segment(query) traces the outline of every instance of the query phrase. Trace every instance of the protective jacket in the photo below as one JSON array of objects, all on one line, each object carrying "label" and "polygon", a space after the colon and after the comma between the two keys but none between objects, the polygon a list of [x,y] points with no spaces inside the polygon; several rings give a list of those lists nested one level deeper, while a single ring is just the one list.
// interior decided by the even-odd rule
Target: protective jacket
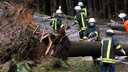
[{"label": "protective jacket", "polygon": [[82,30],[86,30],[87,25],[86,20],[86,16],[84,14],[84,12],[83,14],[80,10],[79,12],[76,12],[75,19],[76,21],[75,22],[79,24],[79,29]]},{"label": "protective jacket", "polygon": [[90,26],[88,23],[88,26],[86,30],[85,29],[85,33],[84,37],[85,39],[88,38],[90,33],[92,32],[96,35],[94,36],[97,36],[97,39],[94,41],[99,41],[100,39],[100,31],[98,27],[94,24],[94,26]]},{"label": "protective jacket", "polygon": [[121,50],[121,47],[115,38],[111,35],[107,35],[106,37],[101,40],[101,50],[102,62],[105,63],[115,63],[115,49]]},{"label": "protective jacket", "polygon": [[56,31],[61,28],[65,26],[62,24],[62,22],[61,17],[57,15],[55,16],[54,17],[54,18],[50,24],[55,31]]},{"label": "protective jacket", "polygon": [[128,21],[127,19],[124,23],[124,27],[125,27],[127,34],[128,32]]},{"label": "protective jacket", "polygon": [[87,10],[84,6],[80,7],[82,8],[82,11],[86,17],[87,15]]}]

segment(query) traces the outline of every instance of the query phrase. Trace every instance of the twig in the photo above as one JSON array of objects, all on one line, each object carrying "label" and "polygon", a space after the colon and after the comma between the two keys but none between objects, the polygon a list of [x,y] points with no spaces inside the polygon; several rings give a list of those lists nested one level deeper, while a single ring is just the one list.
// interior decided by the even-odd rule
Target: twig
[{"label": "twig", "polygon": [[33,34],[36,32],[39,27],[39,24],[33,32]]},{"label": "twig", "polygon": [[46,56],[49,52],[52,45],[52,41],[50,37],[51,36],[48,36],[49,42],[49,44],[45,52],[45,54]]}]

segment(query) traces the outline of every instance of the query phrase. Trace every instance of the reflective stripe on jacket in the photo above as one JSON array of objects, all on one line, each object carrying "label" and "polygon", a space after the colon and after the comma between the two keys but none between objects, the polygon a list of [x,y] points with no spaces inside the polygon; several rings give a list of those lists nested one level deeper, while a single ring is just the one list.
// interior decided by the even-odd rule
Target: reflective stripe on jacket
[{"label": "reflective stripe on jacket", "polygon": [[[80,30],[86,30],[86,28],[87,24],[85,20],[86,20],[86,18],[84,14],[85,13],[79,12],[77,12],[75,17],[77,18],[74,18],[78,21],[77,22],[79,25]],[[75,21],[75,22],[76,22],[77,21]]]},{"label": "reflective stripe on jacket", "polygon": [[107,63],[115,63],[115,49],[121,49],[121,47],[114,37],[110,36],[106,36],[108,37],[102,39],[101,43],[102,47],[101,45],[101,50],[102,62]]},{"label": "reflective stripe on jacket", "polygon": [[82,8],[84,15],[87,16],[87,9],[86,8]]},{"label": "reflective stripe on jacket", "polygon": [[93,32],[97,35],[95,36],[98,36],[96,40],[96,41],[100,41],[100,31],[98,27],[94,24],[94,26],[90,27],[89,25],[85,31],[84,36],[84,38],[88,38],[90,33]]},{"label": "reflective stripe on jacket", "polygon": [[62,24],[62,22],[61,17],[59,16],[55,16],[55,17],[50,24],[55,31],[63,27],[65,26]]}]

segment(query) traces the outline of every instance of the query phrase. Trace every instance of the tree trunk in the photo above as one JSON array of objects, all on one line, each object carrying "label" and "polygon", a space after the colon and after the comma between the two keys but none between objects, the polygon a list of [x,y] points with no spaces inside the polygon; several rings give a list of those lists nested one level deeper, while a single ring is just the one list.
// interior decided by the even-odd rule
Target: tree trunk
[{"label": "tree trunk", "polygon": [[[101,45],[100,47],[100,42],[77,42],[71,41],[71,45],[70,49],[68,53],[69,53],[69,57],[73,57],[84,56],[101,56],[101,49],[100,51],[101,47],[100,49]],[[127,55],[128,55],[128,45],[124,43],[121,43],[122,48],[125,50]],[[119,52],[121,51],[116,51],[116,54],[120,56],[124,56],[123,53]]]}]

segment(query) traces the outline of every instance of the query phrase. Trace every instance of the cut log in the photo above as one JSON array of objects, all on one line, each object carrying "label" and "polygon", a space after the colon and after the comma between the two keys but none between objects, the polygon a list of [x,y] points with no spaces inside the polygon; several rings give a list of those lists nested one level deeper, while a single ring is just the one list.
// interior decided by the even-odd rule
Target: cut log
[{"label": "cut log", "polygon": [[[100,42],[79,42],[71,41],[71,46],[69,50],[69,57],[73,57],[84,56],[100,56],[101,54],[100,48],[101,50],[100,46]],[[126,55],[128,55],[128,44],[121,43],[122,48],[126,51]],[[119,52],[121,51],[116,51],[116,54],[120,56],[124,56],[123,53]]]},{"label": "cut log", "polygon": [[125,31],[124,25],[122,24],[114,24],[110,23],[109,25],[108,23],[108,26],[115,30]]}]

